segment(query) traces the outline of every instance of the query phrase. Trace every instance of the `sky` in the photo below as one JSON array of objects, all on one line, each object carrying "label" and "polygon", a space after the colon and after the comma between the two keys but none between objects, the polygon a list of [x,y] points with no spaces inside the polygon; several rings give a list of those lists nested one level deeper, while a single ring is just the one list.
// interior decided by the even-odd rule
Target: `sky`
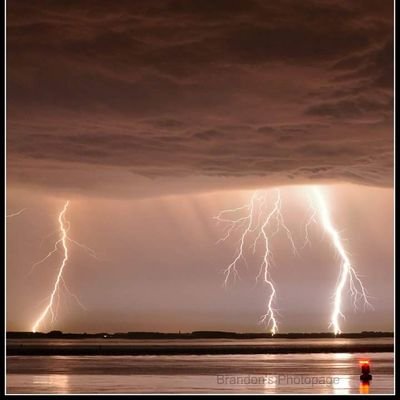
[{"label": "sky", "polygon": [[[213,218],[221,209],[241,207],[255,190],[282,187],[283,214],[298,243],[303,243],[309,186],[322,185],[336,226],[346,239],[345,245],[370,294],[375,311],[354,312],[346,299],[346,331],[393,329],[393,1],[227,1],[120,1],[112,4],[102,1],[59,2],[23,0],[7,3],[7,214],[26,208],[22,214],[7,220],[7,330],[29,330],[51,291],[61,254],[57,254],[30,272],[32,264],[45,256],[57,239],[57,217],[66,200],[71,201],[67,216],[71,223],[71,237],[97,251],[97,260],[73,244],[64,276],[70,290],[79,297],[84,309],[67,293],[62,294],[57,322],[42,327],[74,331],[182,330],[217,329],[240,331],[264,331],[258,321],[265,308],[266,288],[254,282],[262,254],[250,255],[240,269],[241,279],[223,288],[223,268],[232,260],[237,239],[215,245],[223,232]],[[312,225],[312,245],[293,258],[284,234],[275,239],[273,277],[278,290],[277,301],[281,331],[327,331],[333,291],[338,277],[339,259],[320,226]]]}]

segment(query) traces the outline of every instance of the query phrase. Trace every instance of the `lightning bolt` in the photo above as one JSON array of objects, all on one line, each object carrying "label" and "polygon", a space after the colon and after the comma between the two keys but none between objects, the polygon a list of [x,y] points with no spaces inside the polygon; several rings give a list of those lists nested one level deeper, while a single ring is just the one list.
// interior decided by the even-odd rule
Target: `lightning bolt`
[{"label": "lightning bolt", "polygon": [[[247,223],[246,227],[243,233],[242,233],[239,246],[236,252],[236,255],[234,259],[228,266],[224,271],[225,277],[224,284],[227,285],[230,276],[233,274],[234,278],[238,278],[237,264],[243,256],[245,240],[250,231],[253,224],[255,204],[257,197],[257,193],[254,193],[251,198],[250,203],[238,208],[229,210],[224,210],[219,213],[215,218],[219,222],[224,222],[228,223],[229,228],[226,234],[220,241],[224,241],[229,238],[233,230],[239,226],[240,227],[243,223]],[[246,216],[236,219],[237,220],[224,217],[222,217],[226,214],[235,213],[244,209],[249,210]]]},{"label": "lightning bolt", "polygon": [[[261,227],[260,233],[264,237],[265,247],[264,254],[261,266],[258,274],[256,278],[256,282],[262,274],[264,282],[270,289],[270,294],[267,299],[267,310],[265,314],[260,318],[260,322],[265,323],[268,325],[271,324],[271,334],[273,335],[278,331],[277,321],[275,317],[275,312],[273,307],[273,303],[276,295],[276,290],[272,281],[269,275],[270,259],[271,253],[269,243],[269,238],[267,234],[266,229],[272,217],[276,214],[280,212],[281,202],[280,197],[280,193],[281,192],[277,191],[278,197],[271,212],[267,216],[264,222]],[[258,241],[258,235],[256,239]],[[276,235],[277,230],[275,230]],[[254,245],[253,249],[256,247]]]},{"label": "lightning bolt", "polygon": [[309,231],[311,224],[317,224],[316,217],[317,211],[311,196],[308,196],[309,204],[309,209],[310,211],[309,216],[306,221],[304,227],[304,231],[305,237],[304,242],[302,248],[303,249],[307,246],[311,246],[311,242],[310,238]]},{"label": "lightning bolt", "polygon": [[69,201],[67,201],[59,215],[58,220],[61,234],[61,238],[56,242],[56,246],[54,251],[50,253],[46,258],[48,258],[57,248],[57,244],[61,242],[62,246],[64,255],[59,269],[53,289],[51,293],[49,302],[34,324],[32,328],[32,332],[36,332],[41,323],[45,318],[50,311],[52,316],[52,320],[54,320],[53,306],[54,298],[58,291],[61,282],[63,282],[62,274],[68,260],[67,233],[69,227],[65,218],[65,214],[69,205]]},{"label": "lightning bolt", "polygon": [[[52,250],[44,257],[40,260],[34,263],[31,268],[30,273],[29,271],[28,276],[34,271],[35,267],[43,263],[48,259],[55,253],[58,251],[60,243],[62,243],[63,238],[62,237],[56,241]],[[67,241],[72,243],[85,250],[89,255],[97,260],[99,260],[99,259],[95,251],[89,247],[83,244],[82,244],[71,238],[67,235],[65,239]],[[65,227],[65,231],[68,232],[69,230],[69,222],[64,220]],[[54,232],[47,236],[47,237],[51,236],[55,233]],[[66,288],[67,292],[70,293],[70,291]],[[56,231],[61,233],[61,228],[60,226],[60,231]],[[79,301],[77,302],[81,304]]]},{"label": "lightning bolt", "polygon": [[14,213],[8,214],[7,213],[6,218],[12,218],[17,216],[21,214],[25,211],[26,211],[26,208],[24,208]]},{"label": "lightning bolt", "polygon": [[[267,194],[255,192],[252,196],[250,202],[241,207],[221,211],[215,218],[220,223],[225,223],[227,227],[226,233],[217,243],[227,240],[231,235],[233,231],[243,227],[238,246],[233,261],[224,269],[225,277],[224,285],[226,286],[231,275],[236,278],[238,274],[237,266],[240,260],[245,260],[244,256],[245,244],[250,234],[256,234],[256,237],[252,244],[253,254],[256,252],[258,242],[262,238],[264,243],[262,260],[258,275],[256,277],[256,283],[262,277],[264,283],[268,289],[265,314],[261,316],[260,322],[265,324],[271,326],[270,331],[273,336],[278,330],[276,315],[273,305],[276,295],[276,290],[273,282],[270,276],[270,270],[272,255],[270,247],[270,239],[276,235],[281,230],[285,231],[288,240],[292,248],[294,255],[298,253],[291,233],[284,220],[282,212],[282,203],[280,190],[276,188],[276,199],[273,207],[271,211],[267,212]],[[276,227],[272,234],[268,234],[268,228],[274,220]],[[234,218],[234,215],[243,210],[247,211],[245,216]]]},{"label": "lightning bolt", "polygon": [[[283,218],[281,194],[280,190],[276,188],[276,198],[270,210],[267,205],[267,193],[255,192],[248,203],[238,208],[223,210],[214,218],[220,223],[225,224],[225,233],[217,243],[230,239],[234,231],[241,230],[240,238],[233,261],[224,270],[225,277],[224,284],[226,286],[230,277],[238,277],[238,265],[240,261],[246,262],[245,255],[245,244],[252,234],[256,236],[251,246],[255,255],[260,240],[263,240],[263,255],[256,282],[261,278],[268,289],[265,314],[259,319],[269,327],[273,336],[278,330],[278,324],[274,307],[277,292],[270,274],[273,258],[270,243],[271,239],[281,231],[285,233],[294,255],[298,254],[293,237]],[[341,334],[340,318],[345,318],[342,309],[342,301],[347,283],[352,299],[354,308],[357,309],[359,302],[363,300],[364,308],[372,307],[368,300],[367,292],[360,278],[357,274],[343,245],[343,240],[331,220],[327,203],[318,187],[313,187],[311,192],[314,196],[309,196],[309,213],[304,226],[305,239],[302,247],[311,246],[309,230],[312,224],[317,224],[317,215],[319,215],[322,227],[328,234],[341,260],[340,273],[334,296],[334,301],[330,324],[335,334]],[[275,229],[271,233],[269,228],[275,225]],[[246,215],[240,215],[244,210]]]},{"label": "lightning bolt", "polygon": [[339,321],[340,317],[344,318],[344,315],[342,311],[342,304],[343,292],[346,286],[346,283],[349,282],[350,292],[353,299],[353,304],[356,309],[359,300],[364,300],[364,307],[368,306],[372,308],[372,307],[368,300],[367,293],[349,258],[348,254],[344,247],[339,233],[332,223],[327,204],[321,191],[318,187],[314,187],[313,190],[320,216],[322,225],[324,229],[328,234],[341,260],[341,265],[338,283],[336,287],[334,298],[334,303],[330,326],[332,326],[335,335],[342,333]]},{"label": "lightning bolt", "polygon": [[82,308],[85,308],[74,293],[73,294],[67,286],[63,277],[63,273],[69,259],[69,250],[67,244],[70,242],[75,244],[84,249],[92,256],[96,258],[97,257],[94,251],[88,247],[68,237],[68,233],[70,228],[70,223],[66,219],[66,213],[70,202],[68,200],[59,214],[58,219],[60,238],[56,241],[53,249],[42,259],[34,264],[33,264],[31,272],[35,266],[42,263],[61,248],[63,253],[63,258],[59,267],[55,282],[47,304],[43,311],[35,322],[32,328],[32,332],[36,332],[41,324],[50,313],[52,323],[56,322],[55,321],[60,300],[60,290],[62,286],[68,294],[73,297]]}]

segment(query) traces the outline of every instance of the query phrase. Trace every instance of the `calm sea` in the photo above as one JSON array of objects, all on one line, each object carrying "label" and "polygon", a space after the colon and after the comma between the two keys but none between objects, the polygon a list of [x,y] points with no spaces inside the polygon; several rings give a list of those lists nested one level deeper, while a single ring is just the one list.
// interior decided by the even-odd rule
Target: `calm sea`
[{"label": "calm sea", "polygon": [[[7,356],[7,366],[6,389],[8,393],[118,393],[123,394],[146,393],[299,393],[307,394],[394,393],[394,353],[344,353],[337,353],[228,355],[140,356]],[[277,345],[277,338],[245,341],[239,340],[153,341],[113,341],[106,344],[124,346],[143,344],[153,346],[169,344],[188,346],[192,344],[210,346],[214,344],[230,346],[240,343]],[[360,371],[359,362],[362,358],[370,360],[373,379],[369,386],[361,385],[359,377]],[[279,339],[279,346],[303,343],[317,346],[333,339],[318,339],[296,340]],[[94,345],[98,343],[105,345],[105,341],[92,341],[81,341],[78,345]],[[358,343],[376,341],[380,343],[385,339],[356,339]],[[57,345],[71,346],[71,341],[57,340]],[[54,341],[42,341],[41,344],[52,345]],[[334,339],[343,341],[344,346],[350,339]]]}]

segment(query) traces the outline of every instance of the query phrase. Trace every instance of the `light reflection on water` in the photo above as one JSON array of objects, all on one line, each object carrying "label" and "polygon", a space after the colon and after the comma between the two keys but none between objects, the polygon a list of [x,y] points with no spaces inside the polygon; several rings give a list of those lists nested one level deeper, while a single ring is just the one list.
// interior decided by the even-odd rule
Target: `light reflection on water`
[{"label": "light reflection on water", "polygon": [[351,383],[350,376],[339,376],[338,378],[340,379],[334,381],[333,385],[332,383],[333,389],[333,393],[336,394],[349,394],[351,385],[349,384]]},{"label": "light reflection on water", "polygon": [[[249,355],[147,356],[35,357],[7,357],[7,393],[202,393],[308,393],[312,394],[389,393],[394,393],[393,353],[352,354],[348,353],[315,354]],[[368,357],[372,363],[373,380],[369,386],[360,385],[358,359]],[[311,377],[318,377],[322,380],[315,384],[310,383]],[[224,381],[221,377],[229,377]]]},{"label": "light reflection on water", "polygon": [[69,393],[70,389],[69,382],[70,375],[49,374],[51,375],[33,375],[32,381],[32,385],[35,387],[51,388],[55,390],[56,393]]},{"label": "light reflection on water", "polygon": [[360,387],[359,385],[360,391],[359,389],[360,394],[369,394],[370,384],[369,382],[360,382]]}]

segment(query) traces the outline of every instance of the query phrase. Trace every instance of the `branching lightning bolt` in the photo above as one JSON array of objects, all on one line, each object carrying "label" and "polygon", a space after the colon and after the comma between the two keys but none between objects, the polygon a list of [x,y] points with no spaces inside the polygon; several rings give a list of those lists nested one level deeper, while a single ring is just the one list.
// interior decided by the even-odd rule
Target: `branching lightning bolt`
[{"label": "branching lightning bolt", "polygon": [[21,214],[25,211],[26,211],[26,208],[24,208],[16,212],[9,214],[6,215],[7,218],[12,218],[17,216]]},{"label": "branching lightning bolt", "polygon": [[[250,203],[244,206],[234,209],[221,211],[215,218],[218,222],[225,222],[229,224],[229,228],[226,235],[219,241],[224,241],[229,238],[232,231],[243,223],[247,222],[246,228],[241,236],[240,243],[238,248],[234,259],[228,266],[224,271],[225,277],[224,284],[227,285],[230,276],[233,274],[234,278],[238,278],[237,264],[243,256],[245,240],[250,231],[253,224],[255,203],[257,198],[257,193],[254,193],[251,198]],[[248,209],[248,214],[244,217],[237,219],[230,219],[222,216],[228,213],[235,213],[244,209]]]},{"label": "branching lightning bolt", "polygon": [[349,282],[350,292],[353,298],[353,303],[356,309],[359,300],[364,300],[364,307],[367,306],[372,307],[368,300],[367,293],[360,279],[352,265],[347,252],[344,247],[339,233],[333,226],[326,202],[319,188],[314,187],[313,190],[320,216],[322,225],[325,230],[329,235],[336,250],[341,260],[341,266],[338,283],[335,290],[333,311],[331,317],[331,325],[333,328],[335,335],[340,334],[341,330],[339,321],[340,317],[344,318],[342,310],[342,302],[343,292],[347,282]]},{"label": "branching lightning bolt", "polygon": [[[270,277],[270,270],[272,254],[270,247],[270,239],[278,233],[281,229],[284,230],[294,253],[297,254],[297,250],[291,233],[284,220],[282,213],[282,207],[280,190],[276,189],[277,196],[272,210],[268,213],[266,208],[267,198],[267,194],[254,192],[249,203],[241,207],[221,211],[215,218],[219,222],[225,223],[228,226],[226,234],[217,243],[225,240],[229,238],[234,230],[244,227],[240,237],[239,244],[234,259],[224,270],[225,276],[224,284],[227,285],[229,279],[232,274],[236,278],[238,274],[237,266],[240,260],[244,258],[245,244],[249,235],[256,234],[256,237],[252,244],[253,253],[255,253],[260,239],[263,238],[264,242],[264,250],[262,262],[256,280],[257,281],[262,277],[265,284],[269,290],[266,305],[267,310],[260,320],[261,322],[271,326],[270,330],[272,334],[276,333],[278,329],[277,321],[275,316],[276,312],[273,307],[276,295],[276,289]],[[245,216],[235,218],[230,216],[244,210],[248,211]],[[272,223],[275,220],[276,228],[272,234],[268,234],[268,228]]]},{"label": "branching lightning bolt", "polygon": [[309,198],[309,205],[310,213],[305,223],[304,229],[305,237],[304,242],[302,247],[303,249],[307,246],[311,246],[309,231],[311,224],[317,224],[316,218],[317,210],[315,209],[315,205],[310,195]]},{"label": "branching lightning bolt", "polygon": [[[60,228],[61,237],[56,243],[60,243],[62,244],[63,251],[64,255],[59,269],[53,289],[50,296],[49,302],[32,327],[32,331],[36,332],[41,323],[46,317],[50,313],[52,317],[52,322],[54,319],[54,315],[53,308],[54,298],[58,291],[60,283],[63,282],[62,274],[68,259],[67,234],[67,229],[66,224],[65,214],[69,205],[69,201],[67,201],[59,215],[58,220]],[[51,254],[49,252],[48,258],[57,248],[57,244],[56,244],[55,249]]]},{"label": "branching lightning bolt", "polygon": [[56,241],[53,249],[42,259],[34,264],[33,263],[32,270],[35,266],[44,262],[61,248],[63,254],[63,258],[59,267],[55,282],[47,304],[43,311],[35,322],[32,328],[32,332],[36,332],[41,324],[50,313],[52,323],[54,323],[59,305],[60,297],[60,290],[62,286],[68,294],[73,297],[78,304],[83,308],[85,308],[74,293],[73,294],[67,286],[63,276],[63,273],[69,258],[69,250],[67,244],[71,242],[88,251],[90,255],[97,258],[97,257],[94,251],[88,247],[68,237],[68,233],[70,228],[70,224],[66,219],[65,215],[69,205],[69,201],[67,201],[64,206],[58,217],[60,238]]},{"label": "branching lightning bolt", "polygon": [[[43,263],[52,256],[52,255],[58,251],[60,243],[62,243],[62,237],[56,241],[52,250],[44,257],[40,260],[34,263],[31,268],[30,272],[27,274],[29,275],[34,271],[35,267]],[[95,251],[89,247],[74,240],[67,235],[65,239],[67,241],[72,243],[85,250],[92,257],[98,260],[99,259]],[[65,231],[68,232],[69,230],[69,222],[65,220]]]},{"label": "branching lightning bolt", "polygon": [[[260,321],[267,324],[267,325],[271,324],[271,332],[273,336],[276,333],[278,328],[277,323],[275,316],[275,312],[273,308],[273,303],[276,295],[276,291],[273,283],[269,275],[270,257],[271,253],[269,245],[269,238],[266,231],[268,225],[273,215],[279,213],[281,204],[280,199],[280,193],[278,190],[278,197],[274,205],[273,209],[267,216],[261,228],[260,232],[264,238],[265,246],[264,254],[262,263],[260,269],[259,273],[256,278],[257,281],[262,274],[265,284],[270,287],[271,292],[268,298],[267,303],[267,312],[261,317]],[[279,219],[278,221],[283,220],[284,219]],[[255,239],[258,240],[258,237]]]},{"label": "branching lightning bolt", "polygon": [[[295,255],[298,254],[291,232],[285,223],[282,212],[281,190],[276,189],[276,199],[272,208],[268,211],[267,202],[267,194],[258,192],[253,194],[249,203],[237,208],[224,210],[219,213],[215,218],[219,223],[225,224],[225,234],[217,243],[230,239],[233,232],[242,229],[234,260],[224,269],[225,277],[224,283],[226,286],[232,274],[235,279],[238,275],[238,265],[241,260],[245,262],[245,244],[251,235],[256,235],[250,247],[255,255],[260,240],[263,239],[263,257],[256,279],[256,283],[261,277],[268,290],[268,295],[266,303],[266,313],[261,317],[261,321],[270,327],[271,334],[275,334],[279,328],[276,318],[276,312],[273,307],[276,297],[276,288],[270,276],[270,268],[272,264],[272,254],[270,241],[279,231],[284,231]],[[335,289],[334,302],[330,325],[333,329],[335,334],[341,334],[339,319],[344,317],[342,310],[342,300],[347,283],[356,310],[359,302],[363,300],[364,308],[372,307],[368,300],[367,292],[360,278],[357,274],[343,245],[343,239],[332,223],[327,204],[319,188],[314,186],[310,193],[314,196],[309,196],[309,214],[305,222],[304,231],[305,237],[303,247],[311,246],[309,230],[312,224],[318,224],[317,218],[318,214],[322,226],[329,236],[341,260],[341,267],[338,282]],[[271,233],[269,227],[275,225],[275,229]],[[244,211],[245,216],[236,216]]]}]

